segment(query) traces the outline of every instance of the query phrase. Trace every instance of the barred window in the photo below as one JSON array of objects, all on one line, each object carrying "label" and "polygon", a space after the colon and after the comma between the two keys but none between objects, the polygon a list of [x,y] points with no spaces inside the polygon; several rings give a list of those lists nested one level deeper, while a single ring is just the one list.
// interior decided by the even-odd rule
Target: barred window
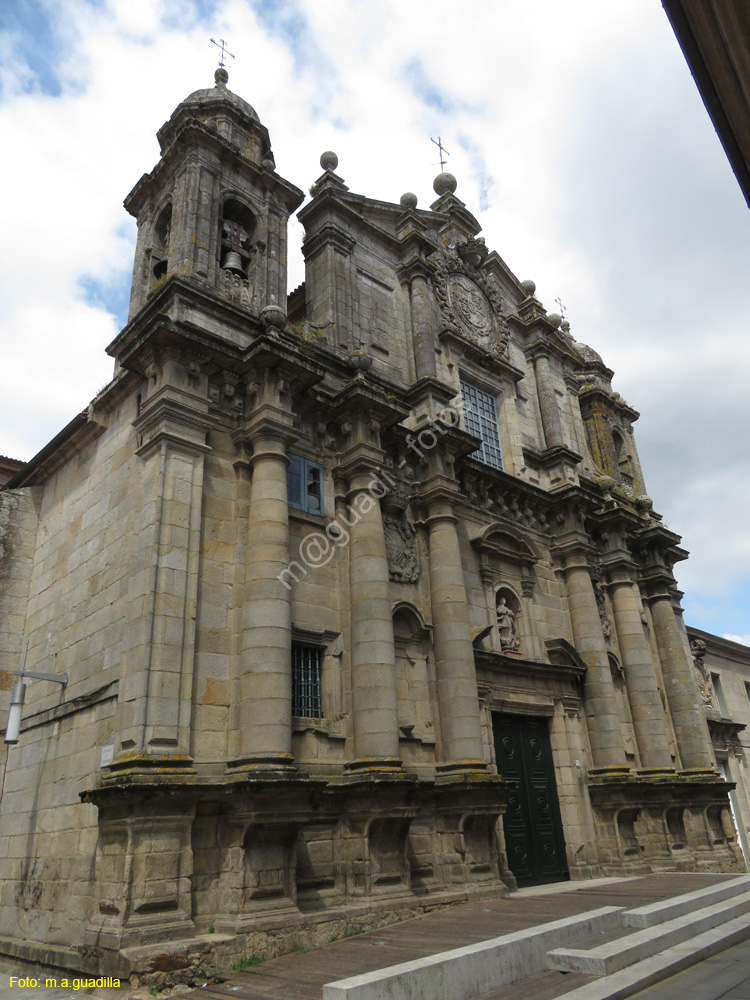
[{"label": "barred window", "polygon": [[323,478],[323,470],[322,466],[309,460],[289,453],[289,463],[287,470],[288,501],[291,506],[310,513],[323,514],[323,496],[322,492]]},{"label": "barred window", "polygon": [[481,439],[481,447],[471,456],[484,463],[498,469],[503,469],[502,449],[499,436],[497,407],[495,397],[466,382],[460,381],[467,432]]},{"label": "barred window", "polygon": [[321,649],[292,643],[292,715],[297,717],[312,718],[322,718],[321,691]]}]

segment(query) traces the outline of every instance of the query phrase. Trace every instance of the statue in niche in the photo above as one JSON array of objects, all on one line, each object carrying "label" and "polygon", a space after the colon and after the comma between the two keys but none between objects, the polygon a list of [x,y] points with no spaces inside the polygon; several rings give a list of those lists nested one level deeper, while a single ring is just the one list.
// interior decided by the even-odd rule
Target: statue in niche
[{"label": "statue in niche", "polygon": [[514,651],[518,649],[520,645],[517,635],[515,622],[516,616],[512,609],[507,605],[505,596],[499,595],[496,604],[496,612],[500,641],[501,650],[505,651],[509,650]]},{"label": "statue in niche", "polygon": [[419,574],[416,547],[416,532],[408,519],[404,509],[385,505],[383,511],[383,522],[386,550],[390,579],[395,582],[410,583],[418,582]]},{"label": "statue in niche", "polygon": [[606,608],[606,603],[604,595],[599,584],[594,581],[593,586],[595,597],[600,619],[603,635],[608,640],[611,636],[612,631],[611,624]]},{"label": "statue in niche", "polygon": [[704,641],[696,638],[690,640],[690,647],[694,662],[696,677],[703,702],[709,708],[715,708],[712,685],[710,676],[705,666],[704,659],[707,647]]}]

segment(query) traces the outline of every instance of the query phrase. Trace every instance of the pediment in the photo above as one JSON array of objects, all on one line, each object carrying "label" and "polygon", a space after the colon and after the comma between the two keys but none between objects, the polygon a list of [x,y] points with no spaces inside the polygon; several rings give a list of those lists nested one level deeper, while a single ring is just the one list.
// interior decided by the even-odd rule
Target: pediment
[{"label": "pediment", "polygon": [[485,561],[489,557],[493,557],[530,568],[539,561],[539,555],[534,545],[525,533],[505,524],[494,522],[485,528],[470,543]]}]

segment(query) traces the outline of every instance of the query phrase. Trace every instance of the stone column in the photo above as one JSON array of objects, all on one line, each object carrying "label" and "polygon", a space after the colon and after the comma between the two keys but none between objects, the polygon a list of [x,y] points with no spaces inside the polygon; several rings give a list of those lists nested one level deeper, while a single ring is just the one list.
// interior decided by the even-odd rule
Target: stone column
[{"label": "stone column", "polygon": [[650,607],[670,712],[682,765],[684,769],[703,768],[715,769],[711,749],[711,742],[692,664],[688,660],[670,594],[666,590],[653,595],[650,600]]},{"label": "stone column", "polygon": [[442,763],[437,769],[444,772],[486,771],[486,763],[482,758],[482,748],[476,675],[464,576],[458,537],[456,529],[457,519],[453,509],[454,497],[449,491],[437,490],[427,497],[431,596],[435,658],[441,730]]},{"label": "stone column", "polygon": [[416,211],[416,197],[406,194],[407,203],[402,202],[404,213],[396,219],[396,229],[400,244],[401,264],[397,272],[400,281],[409,287],[412,334],[416,379],[436,376],[434,291],[431,286],[434,267],[425,260],[435,250],[435,246],[427,236],[425,224]]},{"label": "stone column", "polygon": [[565,446],[561,416],[552,378],[548,356],[540,353],[535,356],[534,360],[537,391],[542,421],[547,447]]},{"label": "stone column", "polygon": [[294,771],[291,746],[291,591],[282,574],[289,564],[289,538],[286,470],[288,463],[287,448],[297,436],[292,427],[292,415],[281,399],[290,388],[273,370],[262,371],[252,388],[256,393],[256,404],[245,427],[235,437],[236,443],[252,447],[252,477],[248,515],[244,598],[242,610],[237,696],[239,712],[239,757],[231,766],[251,770]]},{"label": "stone column", "polygon": [[417,379],[427,376],[436,376],[434,313],[432,308],[430,283],[426,273],[417,271],[412,273],[410,283],[410,291],[411,313],[416,374]]},{"label": "stone column", "polygon": [[352,699],[355,759],[347,765],[350,771],[400,771],[395,654],[391,608],[389,574],[381,509],[370,471],[359,470],[349,477],[348,510],[346,521],[350,524],[349,563],[351,621],[351,653]]},{"label": "stone column", "polygon": [[565,560],[564,576],[566,593],[575,646],[587,666],[584,701],[593,760],[595,767],[627,767],[622,735],[621,719],[609,665],[608,653],[587,559],[584,553],[571,553]]},{"label": "stone column", "polygon": [[632,717],[643,768],[672,769],[673,763],[669,747],[664,711],[649,647],[644,632],[633,583],[627,570],[616,570],[609,586],[621,659],[625,670]]}]

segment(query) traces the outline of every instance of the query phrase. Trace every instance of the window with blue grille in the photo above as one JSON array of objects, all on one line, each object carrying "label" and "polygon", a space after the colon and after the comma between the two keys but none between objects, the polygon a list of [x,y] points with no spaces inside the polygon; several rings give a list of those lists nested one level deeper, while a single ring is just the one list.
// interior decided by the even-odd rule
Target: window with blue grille
[{"label": "window with blue grille", "polygon": [[288,502],[291,506],[309,513],[323,514],[323,467],[316,463],[296,455],[288,454],[289,462],[287,469]]},{"label": "window with blue grille", "polygon": [[311,718],[322,718],[321,685],[321,668],[322,652],[321,648],[292,643],[292,715],[296,717]]},{"label": "window with blue grille", "polygon": [[466,382],[461,380],[461,392],[463,401],[466,429],[469,433],[481,439],[482,443],[480,447],[471,457],[497,469],[503,469],[502,451],[499,434],[497,406],[495,397]]}]

